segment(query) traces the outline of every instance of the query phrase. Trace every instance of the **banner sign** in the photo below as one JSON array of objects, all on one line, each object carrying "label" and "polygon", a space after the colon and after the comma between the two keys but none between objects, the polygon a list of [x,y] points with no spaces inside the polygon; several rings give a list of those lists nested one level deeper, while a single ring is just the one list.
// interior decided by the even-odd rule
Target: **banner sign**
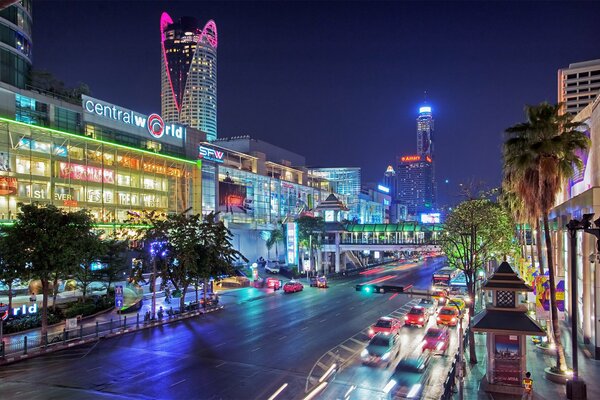
[{"label": "banner sign", "polygon": [[[534,291],[536,298],[536,317],[539,319],[550,319],[550,287],[548,275],[541,275],[534,278]],[[564,279],[557,282],[556,293],[556,301],[560,320],[564,320],[564,306],[565,294]]]},{"label": "banner sign", "polygon": [[494,383],[498,383],[516,386],[521,386],[521,366],[520,353],[519,336],[515,335],[496,335],[494,337],[494,369],[493,371]]}]

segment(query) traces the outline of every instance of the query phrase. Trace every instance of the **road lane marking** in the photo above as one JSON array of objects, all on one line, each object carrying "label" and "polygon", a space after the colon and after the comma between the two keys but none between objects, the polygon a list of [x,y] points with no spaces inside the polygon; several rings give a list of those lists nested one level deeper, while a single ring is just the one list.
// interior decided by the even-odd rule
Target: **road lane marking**
[{"label": "road lane marking", "polygon": [[88,372],[96,370],[102,368],[100,365],[99,367],[97,367],[85,370]]},{"label": "road lane marking", "polygon": [[145,372],[141,372],[129,378],[130,379],[132,379],[142,375],[146,373]]},{"label": "road lane marking", "polygon": [[284,383],[281,387],[268,398],[268,400],[274,400],[288,385],[288,383]]},{"label": "road lane marking", "polygon": [[261,349],[261,347],[257,347],[259,348],[256,348],[250,351],[253,352],[254,352],[260,349]]},{"label": "road lane marking", "polygon": [[186,379],[184,379],[180,381],[170,385],[170,387],[176,386],[177,385],[186,381]]},{"label": "road lane marking", "polygon": [[326,321],[326,319],[323,319],[319,321],[321,323]]},{"label": "road lane marking", "polygon": [[341,313],[336,313],[335,316],[339,316],[340,314]]},{"label": "road lane marking", "polygon": [[225,345],[226,343],[227,342],[222,342],[224,343],[221,343],[215,346],[215,347],[219,347]]},{"label": "road lane marking", "polygon": [[217,368],[218,368],[226,363],[224,360],[223,362],[222,362],[219,364],[214,367]]},{"label": "road lane marking", "polygon": [[306,327],[301,328],[301,330],[304,330],[308,329],[308,326],[304,326]]},{"label": "road lane marking", "polygon": [[274,327],[278,324],[276,323],[269,325],[269,329],[270,328]]},{"label": "road lane marking", "polygon": [[341,348],[345,350],[353,353],[354,352],[356,351],[346,346],[343,345],[343,344],[339,346]]},{"label": "road lane marking", "polygon": [[288,336],[286,336],[285,335],[281,337],[277,340],[282,340],[286,338]]}]

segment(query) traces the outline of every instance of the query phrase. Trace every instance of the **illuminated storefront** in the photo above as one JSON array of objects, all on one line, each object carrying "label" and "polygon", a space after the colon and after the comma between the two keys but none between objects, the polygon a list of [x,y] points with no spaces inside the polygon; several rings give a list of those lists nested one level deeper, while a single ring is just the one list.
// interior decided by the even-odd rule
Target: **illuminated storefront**
[{"label": "illuminated storefront", "polygon": [[200,178],[196,161],[164,155],[154,154],[148,151],[52,129],[34,126],[2,118],[0,122],[0,220],[14,219],[17,212],[17,203],[41,202],[71,209],[88,209],[100,223],[123,223],[131,213],[138,213],[144,210],[156,210],[164,212],[179,212],[192,207],[200,211]]}]

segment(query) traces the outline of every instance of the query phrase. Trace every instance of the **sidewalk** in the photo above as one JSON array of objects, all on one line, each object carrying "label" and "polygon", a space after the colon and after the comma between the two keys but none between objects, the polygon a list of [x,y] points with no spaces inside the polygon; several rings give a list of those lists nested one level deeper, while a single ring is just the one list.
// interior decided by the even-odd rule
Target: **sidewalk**
[{"label": "sidewalk", "polygon": [[[555,356],[546,354],[535,346],[528,336],[527,341],[527,368],[532,374],[534,393],[533,399],[537,400],[550,399],[566,399],[565,385],[556,384],[546,379],[543,372],[545,368],[555,365]],[[520,396],[514,396],[488,393],[479,390],[480,382],[486,372],[486,334],[475,334],[476,349],[478,360],[478,364],[469,364],[468,349],[465,349],[466,366],[464,398],[482,400],[486,399],[503,400],[520,399]],[[600,361],[588,358],[580,347],[578,353],[579,375],[587,384],[587,399],[600,399]],[[571,367],[571,339],[570,330],[563,326],[561,331],[567,357],[567,363]],[[458,399],[458,394],[455,394],[454,399]]]}]

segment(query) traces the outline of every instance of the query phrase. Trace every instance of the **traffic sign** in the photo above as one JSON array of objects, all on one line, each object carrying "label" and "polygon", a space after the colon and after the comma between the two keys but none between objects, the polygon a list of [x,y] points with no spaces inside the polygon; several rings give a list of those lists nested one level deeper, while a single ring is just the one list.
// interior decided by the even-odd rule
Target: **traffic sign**
[{"label": "traffic sign", "polygon": [[124,300],[123,295],[123,286],[121,285],[116,285],[115,288],[115,307],[119,309],[123,307]]}]

